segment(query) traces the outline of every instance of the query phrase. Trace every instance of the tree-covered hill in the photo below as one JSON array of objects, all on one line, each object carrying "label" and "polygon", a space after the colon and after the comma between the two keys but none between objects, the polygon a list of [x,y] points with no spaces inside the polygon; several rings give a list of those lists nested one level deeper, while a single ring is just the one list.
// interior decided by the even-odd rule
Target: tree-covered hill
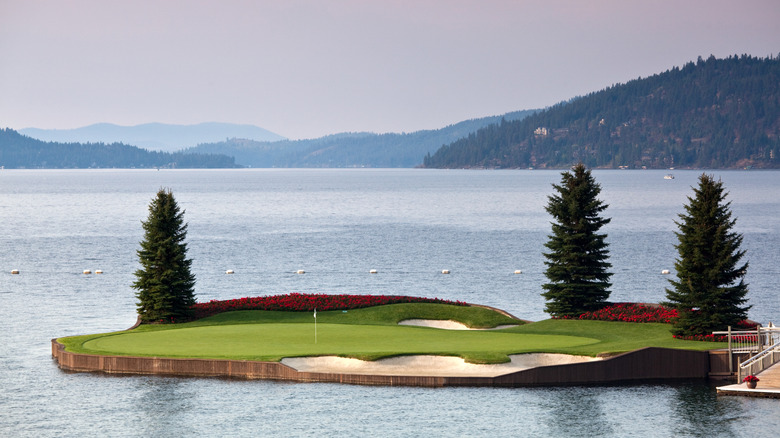
[{"label": "tree-covered hill", "polygon": [[213,155],[155,152],[119,143],[106,144],[102,143],[63,143],[45,142],[22,135],[11,129],[0,129],[0,166],[11,168],[232,168],[236,167],[234,158],[223,155]]},{"label": "tree-covered hill", "polygon": [[668,168],[780,168],[780,57],[760,58],[743,55],[720,60],[712,56],[647,78],[641,78],[559,104],[521,120],[494,124],[443,147],[424,160],[423,166],[433,168],[566,168],[581,161],[589,167]]},{"label": "tree-covered hill", "polygon": [[508,120],[517,120],[534,113],[535,109],[509,113],[502,116],[494,116],[465,121],[436,130],[425,130],[408,133],[390,133],[384,134],[364,133],[342,133],[314,139],[292,141],[288,140],[269,142],[261,142],[236,138],[216,143],[204,143],[192,148],[185,149],[185,152],[226,154],[235,157],[237,164],[254,167],[379,167],[386,168],[413,167],[419,165],[427,154],[434,152],[441,147],[491,124],[498,123],[502,118]]}]

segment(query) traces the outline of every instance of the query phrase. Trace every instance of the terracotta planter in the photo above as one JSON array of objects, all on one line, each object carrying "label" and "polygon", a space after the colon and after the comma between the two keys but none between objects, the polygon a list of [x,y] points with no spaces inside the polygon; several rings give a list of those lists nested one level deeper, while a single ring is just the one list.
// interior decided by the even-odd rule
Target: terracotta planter
[{"label": "terracotta planter", "polygon": [[757,382],[755,381],[750,381],[746,382],[748,388],[751,389],[755,389],[757,385]]}]

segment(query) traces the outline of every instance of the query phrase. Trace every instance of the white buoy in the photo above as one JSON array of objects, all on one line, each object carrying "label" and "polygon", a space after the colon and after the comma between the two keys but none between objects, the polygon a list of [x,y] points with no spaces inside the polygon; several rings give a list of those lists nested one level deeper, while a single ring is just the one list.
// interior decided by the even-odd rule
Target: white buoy
[{"label": "white buoy", "polygon": [[440,272],[443,274],[449,274],[450,272],[450,270],[445,269]]},{"label": "white buoy", "polygon": [[522,270],[516,270],[515,269],[514,274],[522,274]]},{"label": "white buoy", "polygon": [[91,270],[87,269],[85,270],[83,270],[83,274],[91,274],[92,272]]},{"label": "white buoy", "polygon": [[103,271],[98,269],[97,271],[96,269],[94,273],[97,274],[103,274]]},{"label": "white buoy", "polygon": [[372,269],[368,272],[371,274],[377,274],[377,270],[376,269]]},{"label": "white buoy", "polygon": [[11,272],[11,274],[12,274],[16,275],[20,273],[21,272],[17,269],[13,269]]},{"label": "white buoy", "polygon": [[234,274],[234,270],[226,270],[226,274]]},{"label": "white buoy", "polygon": [[670,274],[670,270],[666,269],[665,269],[661,271],[661,274],[666,275]]},{"label": "white buoy", "polygon": [[300,274],[305,274],[305,271],[303,270],[299,270],[295,273]]}]

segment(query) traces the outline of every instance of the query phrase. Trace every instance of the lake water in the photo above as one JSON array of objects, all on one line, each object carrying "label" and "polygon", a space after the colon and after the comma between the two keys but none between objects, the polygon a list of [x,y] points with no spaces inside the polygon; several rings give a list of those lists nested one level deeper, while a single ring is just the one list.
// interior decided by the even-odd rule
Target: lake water
[{"label": "lake water", "polygon": [[[0,376],[0,436],[18,436],[582,436],[771,436],[780,424],[780,403],[776,400],[716,396],[714,387],[703,382],[595,387],[497,389],[481,388],[402,388],[161,377],[120,377],[60,371],[50,356],[50,339],[61,336],[121,330],[135,323],[134,272],[148,204],[159,188],[171,188],[185,215],[199,301],[294,292],[396,294],[444,298],[492,305],[528,320],[546,319],[540,285],[545,282],[543,250],[551,227],[544,206],[560,171],[453,171],[398,170],[0,170]],[[674,268],[676,221],[701,172],[676,170],[674,180],[664,180],[662,171],[593,171],[612,221],[606,228],[614,274],[611,301],[659,302],[670,277],[660,271]],[[750,318],[763,323],[780,321],[780,298],[776,286],[780,270],[780,172],[713,171],[725,184],[749,262]],[[83,269],[104,270],[102,275],[82,275]]]}]

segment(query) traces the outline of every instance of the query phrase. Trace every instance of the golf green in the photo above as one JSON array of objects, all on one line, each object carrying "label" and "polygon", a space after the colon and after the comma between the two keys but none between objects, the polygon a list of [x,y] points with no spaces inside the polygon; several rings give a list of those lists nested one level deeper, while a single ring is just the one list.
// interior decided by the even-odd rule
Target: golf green
[{"label": "golf green", "polygon": [[367,358],[413,354],[433,354],[480,358],[490,362],[500,362],[508,359],[505,355],[524,352],[540,352],[599,343],[598,339],[567,335],[517,333],[511,329],[494,331],[453,331],[421,327],[319,323],[315,330],[314,323],[267,323],[175,328],[157,331],[120,332],[88,340],[81,345],[84,350],[99,354],[170,357],[247,359],[252,360],[279,360],[284,357],[334,355]]},{"label": "golf green", "polygon": [[[279,361],[284,357],[325,356],[333,355],[369,360],[402,355],[430,355],[457,356],[473,363],[501,363],[510,361],[508,355],[526,353],[556,353],[593,356],[604,353],[620,353],[650,347],[701,350],[724,348],[726,344],[678,340],[671,336],[669,324],[578,320],[546,320],[534,323],[527,323],[484,307],[423,303],[405,303],[349,310],[318,312],[315,337],[315,321],[312,314],[307,312],[245,310],[226,312],[192,322],[177,324],[148,324],[126,331],[59,338],[69,352],[98,355]],[[500,330],[450,330],[397,324],[408,319],[453,320],[474,327],[488,328],[508,324],[516,325]]]}]

